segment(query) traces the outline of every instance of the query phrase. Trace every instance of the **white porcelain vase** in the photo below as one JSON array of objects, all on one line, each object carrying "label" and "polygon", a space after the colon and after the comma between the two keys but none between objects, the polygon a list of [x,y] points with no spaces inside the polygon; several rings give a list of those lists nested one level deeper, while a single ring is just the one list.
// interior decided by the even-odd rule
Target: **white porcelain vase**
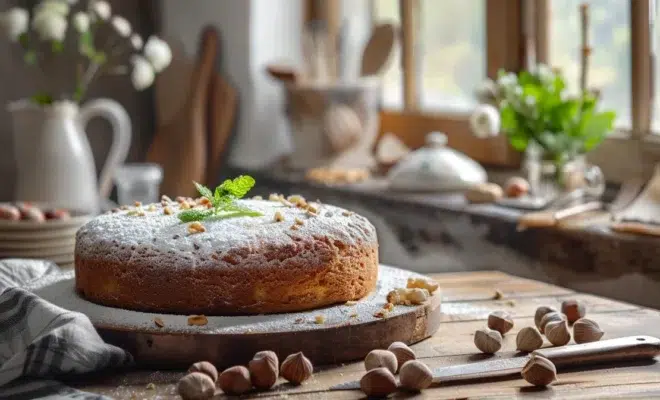
[{"label": "white porcelain vase", "polygon": [[[9,106],[13,121],[13,134],[17,174],[14,199],[18,201],[28,201],[41,202],[94,214],[100,212],[102,199],[107,199],[112,188],[112,177],[115,170],[127,157],[132,135],[130,118],[124,108],[117,102],[107,99],[96,99],[79,108],[75,103],[64,101],[49,106],[41,107],[28,102],[17,102]],[[113,141],[105,163],[98,178],[90,145],[85,130],[87,124],[93,117],[104,117],[110,122],[113,132]]]}]

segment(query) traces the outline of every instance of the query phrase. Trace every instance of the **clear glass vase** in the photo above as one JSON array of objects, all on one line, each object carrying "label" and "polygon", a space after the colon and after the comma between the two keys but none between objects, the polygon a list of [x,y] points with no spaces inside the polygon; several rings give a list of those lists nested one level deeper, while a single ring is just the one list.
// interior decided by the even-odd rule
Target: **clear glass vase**
[{"label": "clear glass vase", "polygon": [[523,162],[523,169],[530,186],[532,196],[547,199],[552,199],[566,193],[582,188],[588,196],[599,197],[605,189],[605,180],[601,170],[596,166],[588,163],[585,156],[581,154],[559,161],[554,157],[546,152],[537,144],[532,142],[525,151]]}]

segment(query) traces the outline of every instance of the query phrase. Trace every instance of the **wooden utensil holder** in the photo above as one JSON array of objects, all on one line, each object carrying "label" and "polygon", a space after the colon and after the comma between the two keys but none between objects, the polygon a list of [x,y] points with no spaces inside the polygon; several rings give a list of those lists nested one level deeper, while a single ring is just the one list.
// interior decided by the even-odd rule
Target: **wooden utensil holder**
[{"label": "wooden utensil holder", "polygon": [[371,168],[375,166],[375,161],[371,150],[378,133],[379,123],[380,80],[369,78],[351,82],[339,82],[331,84],[308,83],[304,82],[286,85],[286,97],[285,110],[286,120],[293,144],[293,150],[286,160],[286,167],[295,170],[302,170],[318,167]]}]

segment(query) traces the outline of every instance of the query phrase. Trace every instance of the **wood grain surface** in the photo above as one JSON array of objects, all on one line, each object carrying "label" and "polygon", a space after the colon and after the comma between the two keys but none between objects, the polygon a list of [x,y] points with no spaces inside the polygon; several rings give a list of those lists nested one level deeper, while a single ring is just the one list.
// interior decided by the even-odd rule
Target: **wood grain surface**
[{"label": "wood grain surface", "polygon": [[[412,346],[418,357],[431,368],[515,355],[515,336],[521,328],[532,325],[535,308],[542,304],[559,307],[563,299],[576,298],[586,302],[588,317],[598,322],[605,333],[604,339],[636,335],[660,336],[660,312],[587,294],[573,292],[563,288],[498,272],[485,271],[433,275],[440,283],[442,291],[442,324],[433,336]],[[490,380],[457,385],[442,385],[427,390],[421,395],[399,393],[391,398],[451,399],[456,398],[515,398],[519,397],[542,398],[598,398],[620,396],[651,398],[660,396],[660,363],[613,363],[612,364],[588,368],[572,368],[558,374],[558,382],[547,388],[534,388],[522,379]],[[120,399],[147,398],[176,399],[176,383],[183,373],[170,371],[131,371],[87,378],[70,383],[78,388]],[[301,386],[291,386],[280,380],[270,392],[254,393],[246,398],[349,399],[365,399],[360,391],[326,391],[329,386],[360,378],[364,372],[363,363],[357,362],[339,365],[316,366],[313,378]],[[475,330],[485,326],[488,311],[502,308],[513,314],[515,325],[513,330],[505,335],[502,351],[493,356],[481,355],[474,346],[472,338]],[[497,290],[503,295],[500,299],[494,299]],[[149,383],[155,384],[155,389],[146,388]],[[225,398],[222,393],[213,398]],[[544,348],[551,345],[546,341]]]}]

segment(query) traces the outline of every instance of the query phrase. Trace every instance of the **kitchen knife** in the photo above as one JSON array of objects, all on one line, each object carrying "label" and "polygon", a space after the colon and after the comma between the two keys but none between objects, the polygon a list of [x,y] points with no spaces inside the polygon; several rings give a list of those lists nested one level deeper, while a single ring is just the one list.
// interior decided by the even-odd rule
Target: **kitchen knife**
[{"label": "kitchen knife", "polygon": [[[623,361],[651,359],[660,353],[660,339],[648,336],[632,336],[627,337],[561,347],[555,347],[540,349],[526,355],[512,358],[501,358],[467,364],[442,367],[433,369],[433,384],[463,381],[478,379],[504,377],[519,377],[523,367],[534,354],[546,357],[554,363],[558,370],[565,367],[589,365]],[[360,381],[352,381],[333,386],[329,390],[353,390],[360,389]]]}]

